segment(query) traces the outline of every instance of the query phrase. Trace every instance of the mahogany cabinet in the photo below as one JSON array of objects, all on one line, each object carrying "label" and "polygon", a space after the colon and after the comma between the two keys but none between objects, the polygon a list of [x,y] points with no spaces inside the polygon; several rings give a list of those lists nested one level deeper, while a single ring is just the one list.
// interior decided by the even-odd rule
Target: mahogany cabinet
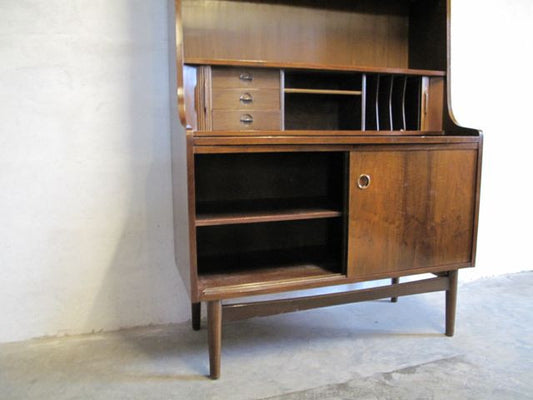
[{"label": "mahogany cabinet", "polygon": [[[222,322],[347,303],[437,291],[446,292],[446,335],[453,336],[455,315],[458,268],[474,267],[479,199],[482,135],[478,130],[461,127],[455,122],[449,102],[450,74],[449,52],[450,0],[346,0],[322,1],[296,0],[170,0],[171,38],[172,159],[176,263],[191,298],[193,329],[200,329],[201,303],[207,304],[211,378],[219,378]],[[309,296],[234,303],[227,299],[376,280],[390,279],[389,285]],[[401,277],[428,273],[435,275],[401,282]]]}]

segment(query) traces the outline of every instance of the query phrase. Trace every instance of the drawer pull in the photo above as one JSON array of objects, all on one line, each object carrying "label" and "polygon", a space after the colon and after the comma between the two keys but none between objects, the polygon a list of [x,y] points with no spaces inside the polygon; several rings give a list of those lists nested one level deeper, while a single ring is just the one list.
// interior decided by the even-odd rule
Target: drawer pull
[{"label": "drawer pull", "polygon": [[249,93],[245,93],[239,97],[240,101],[240,102],[244,104],[249,104],[253,103],[253,96]]},{"label": "drawer pull", "polygon": [[370,175],[366,174],[361,174],[358,179],[357,181],[357,185],[359,189],[363,190],[367,189],[370,185],[371,183],[371,179]]},{"label": "drawer pull", "polygon": [[243,124],[249,125],[253,123],[254,121],[253,116],[249,114],[243,114],[240,119],[240,122]]},{"label": "drawer pull", "polygon": [[253,81],[253,75],[251,73],[247,72],[242,72],[244,73],[240,73],[239,78],[240,80],[245,81]]}]

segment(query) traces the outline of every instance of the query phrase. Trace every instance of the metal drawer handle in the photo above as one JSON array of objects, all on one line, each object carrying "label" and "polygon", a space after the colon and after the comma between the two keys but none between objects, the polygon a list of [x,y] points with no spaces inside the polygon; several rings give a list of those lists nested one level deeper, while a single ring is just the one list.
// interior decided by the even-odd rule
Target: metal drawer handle
[{"label": "metal drawer handle", "polygon": [[245,93],[239,97],[240,101],[240,102],[244,104],[249,104],[253,103],[253,96],[249,93]]},{"label": "metal drawer handle", "polygon": [[247,72],[244,72],[239,75],[239,79],[243,81],[252,81],[253,79],[253,75],[251,73]]},{"label": "metal drawer handle", "polygon": [[371,179],[370,175],[366,174],[361,174],[358,179],[357,181],[357,185],[359,189],[363,190],[367,189],[370,185],[371,183]]},{"label": "metal drawer handle", "polygon": [[249,125],[253,123],[254,121],[253,116],[249,114],[243,114],[242,116],[241,114],[240,122],[244,124]]}]

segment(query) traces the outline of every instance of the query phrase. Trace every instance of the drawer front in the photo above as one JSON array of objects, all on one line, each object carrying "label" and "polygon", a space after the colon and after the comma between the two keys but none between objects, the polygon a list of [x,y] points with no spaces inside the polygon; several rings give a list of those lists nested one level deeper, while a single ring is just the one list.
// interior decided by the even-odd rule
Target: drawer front
[{"label": "drawer front", "polygon": [[280,89],[280,74],[279,70],[271,70],[248,68],[222,68],[212,67],[212,84],[213,88],[267,88]]},{"label": "drawer front", "polygon": [[276,89],[214,89],[212,97],[212,106],[214,110],[218,109],[223,110],[237,110],[241,109],[256,110],[280,110],[280,91]]},{"label": "drawer front", "polygon": [[212,113],[212,120],[213,130],[241,131],[242,130],[280,130],[281,122],[281,115],[280,111],[261,111],[239,110],[230,111],[220,110],[214,110]]}]

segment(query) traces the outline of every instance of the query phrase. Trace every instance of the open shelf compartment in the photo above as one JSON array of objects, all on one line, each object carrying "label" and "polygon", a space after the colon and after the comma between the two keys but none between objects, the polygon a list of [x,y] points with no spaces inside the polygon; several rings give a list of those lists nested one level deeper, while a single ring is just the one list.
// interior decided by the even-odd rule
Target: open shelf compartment
[{"label": "open shelf compartment", "polygon": [[289,279],[301,279],[340,275],[345,273],[347,153],[341,152],[283,152],[279,153],[261,153],[203,154],[195,156],[196,220],[197,262],[199,283],[202,288],[271,282]]},{"label": "open shelf compartment", "polygon": [[213,226],[197,228],[198,257],[197,261],[199,281],[202,289],[226,286],[267,283],[271,282],[330,276],[345,274],[344,248],[345,240],[342,218],[306,220]]},{"label": "open shelf compartment", "polygon": [[332,218],[342,216],[345,206],[344,196],[346,175],[345,170],[346,155],[341,152],[321,152],[315,153],[295,152],[289,153],[232,154],[213,154],[197,155],[195,159],[196,215],[196,226],[202,226],[310,219]]},{"label": "open shelf compartment", "polygon": [[295,71],[287,70],[284,74],[284,121],[286,130],[362,130],[363,84],[363,75],[355,73],[304,71]]}]

